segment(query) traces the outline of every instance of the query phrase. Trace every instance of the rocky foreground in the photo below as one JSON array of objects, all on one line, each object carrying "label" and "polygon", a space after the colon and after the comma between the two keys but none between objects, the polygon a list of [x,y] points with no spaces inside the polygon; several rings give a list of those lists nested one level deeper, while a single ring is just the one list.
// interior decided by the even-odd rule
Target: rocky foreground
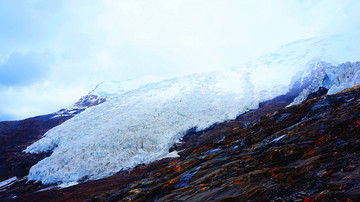
[{"label": "rocky foreground", "polygon": [[17,201],[81,201],[85,200],[92,201],[181,201],[185,200],[194,201],[271,201],[360,201],[360,87],[355,87],[331,96],[321,96],[324,92],[320,92],[309,97],[314,97],[299,105],[283,108],[292,101],[298,92],[293,92],[261,104],[260,108],[241,115],[234,121],[216,124],[206,131],[196,132],[191,131],[183,138],[183,142],[174,146],[171,150],[178,150],[180,158],[168,158],[146,165],[140,165],[130,171],[122,171],[115,175],[104,179],[82,183],[74,186],[62,189],[24,180],[20,180],[0,190],[0,200]]}]

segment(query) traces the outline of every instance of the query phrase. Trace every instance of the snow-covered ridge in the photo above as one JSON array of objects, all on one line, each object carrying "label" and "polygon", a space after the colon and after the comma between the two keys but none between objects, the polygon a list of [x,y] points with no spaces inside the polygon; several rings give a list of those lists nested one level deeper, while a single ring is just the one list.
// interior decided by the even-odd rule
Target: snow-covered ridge
[{"label": "snow-covered ridge", "polygon": [[250,63],[239,68],[233,68],[218,72],[187,76],[141,86],[136,89],[127,90],[99,105],[89,108],[80,114],[47,132],[44,137],[27,148],[26,152],[37,153],[53,150],[52,155],[39,162],[31,168],[28,179],[42,181],[43,183],[70,182],[97,179],[111,175],[122,169],[131,168],[141,163],[148,163],[162,158],[169,154],[169,148],[189,129],[195,127],[199,130],[204,129],[217,122],[233,119],[238,115],[250,109],[257,108],[260,102],[271,99],[287,92],[291,77],[300,71],[302,81],[309,77],[309,73],[318,64],[335,64],[358,58],[360,47],[353,43],[353,39],[345,37],[332,37],[324,39],[314,39],[302,41],[286,46],[272,54],[263,57],[257,61]]},{"label": "snow-covered ridge", "polygon": [[98,105],[113,97],[117,97],[125,92],[139,88],[141,86],[154,82],[161,81],[160,77],[149,75],[135,79],[132,79],[124,81],[111,81],[103,82],[97,85],[91,92],[84,96],[78,101],[69,107],[64,109],[62,109],[55,113],[52,118],[63,116],[73,116],[81,112],[90,107]]}]

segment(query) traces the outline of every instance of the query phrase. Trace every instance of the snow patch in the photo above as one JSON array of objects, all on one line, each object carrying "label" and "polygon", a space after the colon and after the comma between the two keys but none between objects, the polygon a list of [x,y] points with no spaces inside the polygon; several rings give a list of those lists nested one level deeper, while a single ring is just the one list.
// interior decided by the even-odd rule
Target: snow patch
[{"label": "snow patch", "polygon": [[61,189],[73,186],[78,184],[78,182],[71,182],[67,183],[63,183],[57,186],[58,187]]},{"label": "snow patch", "polygon": [[41,192],[53,189],[57,187],[58,186],[51,186],[47,187],[37,191],[35,192]]},{"label": "snow patch", "polygon": [[1,182],[0,183],[0,189],[3,189],[11,185],[17,181],[19,179],[15,176],[13,177],[8,179]]},{"label": "snow patch", "polygon": [[283,135],[281,136],[280,136],[272,140],[271,143],[275,142],[276,143],[277,142],[286,136],[287,135]]},{"label": "snow patch", "polygon": [[171,152],[164,157],[165,158],[176,158],[180,157],[180,156],[177,151],[173,151]]}]

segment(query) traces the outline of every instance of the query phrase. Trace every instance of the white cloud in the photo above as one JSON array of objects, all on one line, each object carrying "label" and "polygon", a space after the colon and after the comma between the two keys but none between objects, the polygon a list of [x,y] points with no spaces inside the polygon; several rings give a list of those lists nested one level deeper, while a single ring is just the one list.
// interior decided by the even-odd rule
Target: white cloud
[{"label": "white cloud", "polygon": [[23,86],[11,87],[0,89],[0,96],[2,99],[0,111],[0,115],[4,118],[9,118],[13,120],[25,118],[38,115],[48,114],[56,111],[62,108],[66,107],[75,100],[80,98],[87,91],[80,87],[74,86],[71,88],[65,88],[62,86],[58,86],[50,85],[49,82],[44,82],[27,86]]},{"label": "white cloud", "polygon": [[47,56],[43,54],[39,54],[35,52],[29,52],[25,54],[14,52],[0,65],[0,85],[9,86],[28,85],[34,82],[40,81],[46,77],[50,69],[48,63]]},{"label": "white cloud", "polygon": [[[123,80],[150,74],[167,78],[180,75],[214,70],[238,65],[262,55],[288,42],[325,34],[332,34],[353,29],[359,29],[359,1],[353,0],[289,1],[285,0],[269,1],[265,0],[249,1],[225,0],[221,1],[215,0],[158,0],[148,1],[144,0],[66,1],[25,0],[21,2],[5,1],[0,8],[0,62],[15,52],[26,54],[31,51],[47,55],[50,71],[45,79],[48,85],[44,90],[45,81],[25,87],[21,90],[14,91],[4,88],[0,92],[4,96],[15,106],[29,108],[31,112],[22,114],[6,108],[6,112],[20,118],[24,118],[30,114],[35,115],[54,110],[60,105],[67,107],[81,95],[74,93],[73,89],[77,89],[77,93],[82,93],[93,88],[99,82],[109,80]],[[67,97],[66,101],[55,101],[59,90]],[[43,98],[47,101],[51,101],[51,106],[38,101],[45,94],[51,97]],[[17,100],[23,93],[29,96],[26,101]],[[31,96],[34,91],[40,96]]]}]

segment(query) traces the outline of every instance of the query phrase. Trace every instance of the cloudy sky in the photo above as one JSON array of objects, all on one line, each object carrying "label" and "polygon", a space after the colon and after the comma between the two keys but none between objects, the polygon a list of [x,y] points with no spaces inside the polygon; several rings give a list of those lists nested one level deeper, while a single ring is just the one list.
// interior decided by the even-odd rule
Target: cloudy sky
[{"label": "cloudy sky", "polygon": [[13,120],[53,112],[70,105],[91,90],[101,81],[126,80],[149,75],[167,78],[188,74],[215,70],[240,65],[245,62],[252,60],[289,42],[317,36],[334,34],[353,29],[359,29],[360,19],[358,12],[360,1],[354,0],[250,0],[246,1],[234,0],[69,0],[0,0],[0,120]]}]

